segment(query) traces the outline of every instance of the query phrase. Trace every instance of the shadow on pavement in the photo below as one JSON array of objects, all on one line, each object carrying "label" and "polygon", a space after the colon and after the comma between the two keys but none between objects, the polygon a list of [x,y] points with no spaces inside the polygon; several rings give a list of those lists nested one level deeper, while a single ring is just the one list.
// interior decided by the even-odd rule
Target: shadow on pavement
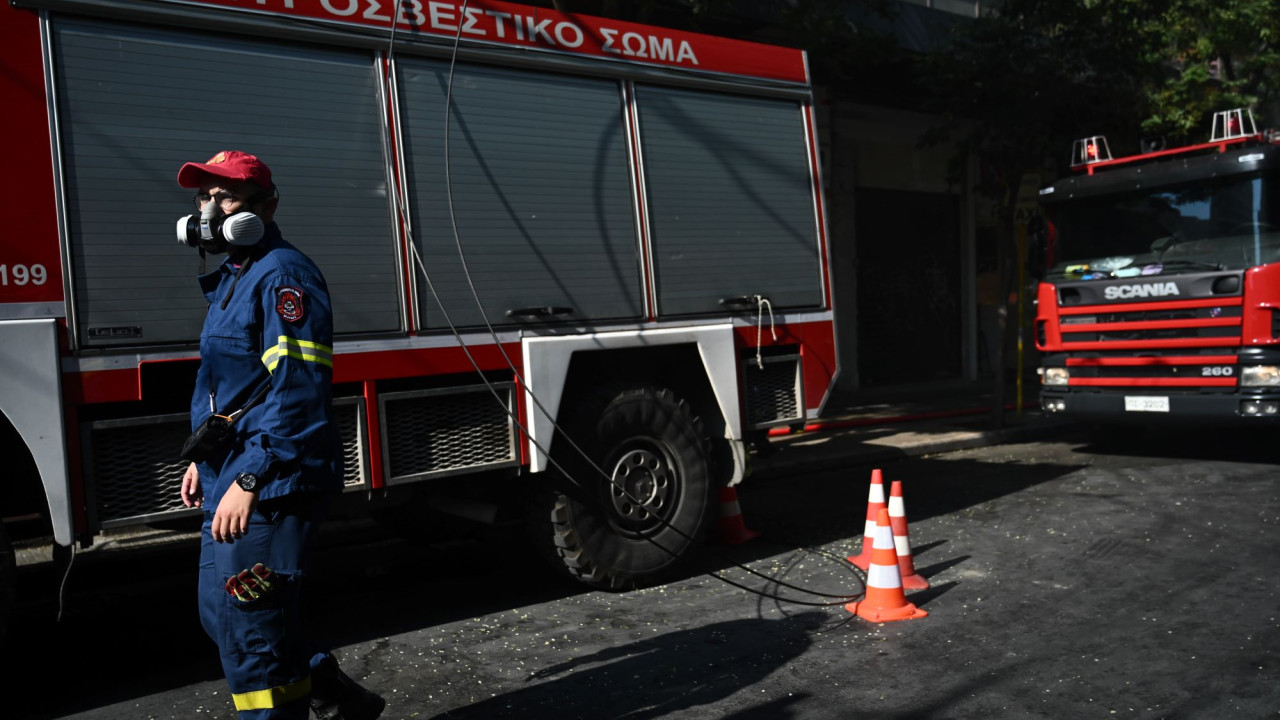
[{"label": "shadow on pavement", "polygon": [[[74,681],[75,693],[13,692],[0,716],[6,720],[51,720],[203,682],[223,683],[216,647],[201,628],[196,609],[196,545],[177,544],[113,555],[87,555],[76,560],[68,580],[61,620],[57,596],[24,596],[17,607],[6,645],[5,688],[46,688],[51,667]],[[324,534],[314,558],[309,589],[313,622],[323,638],[337,647],[448,623],[459,619],[588,592],[585,588],[560,581],[503,531],[450,545],[412,543],[363,531],[349,534],[339,524]],[[19,581],[23,587],[58,588],[51,564],[21,569]],[[188,717],[220,717],[215,709],[191,707]]]},{"label": "shadow on pavement", "polygon": [[1076,430],[1076,435],[1085,442],[1076,451],[1083,454],[1100,454],[1135,457],[1154,457],[1167,459],[1271,463],[1280,464],[1280,444],[1275,441],[1280,425],[1261,427],[1237,426],[1206,426],[1180,427],[1152,425],[1127,427],[1082,426]]},{"label": "shadow on pavement", "polygon": [[[893,481],[902,480],[908,522],[915,523],[961,511],[1069,475],[1086,465],[1038,464],[1008,464],[953,457],[946,459],[918,457],[871,465],[854,464],[842,469],[747,480],[737,494],[745,526],[762,534],[760,539],[736,546],[710,545],[697,555],[697,567],[686,576],[708,569],[719,570],[796,550],[847,540],[851,551],[857,548],[864,530],[871,472],[875,467],[882,470],[887,495]],[[938,570],[963,562],[962,558],[947,560]],[[926,554],[932,546],[922,545],[916,553]]]},{"label": "shadow on pavement", "polygon": [[[829,617],[825,613],[809,611],[776,620],[754,618],[715,623],[609,648],[536,671],[526,679],[527,687],[435,716],[443,720],[506,718],[613,718],[633,720],[662,717],[671,713],[724,700],[788,665],[812,646],[811,634]],[[786,717],[765,712],[781,710],[774,702],[768,706],[749,707],[730,717],[745,718]]]}]

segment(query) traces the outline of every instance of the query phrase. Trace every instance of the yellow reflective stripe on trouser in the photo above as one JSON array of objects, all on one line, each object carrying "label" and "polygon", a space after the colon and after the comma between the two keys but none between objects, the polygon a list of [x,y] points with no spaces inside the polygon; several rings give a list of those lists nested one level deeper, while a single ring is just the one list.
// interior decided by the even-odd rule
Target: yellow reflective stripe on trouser
[{"label": "yellow reflective stripe on trouser", "polygon": [[245,711],[271,709],[283,704],[305,698],[311,691],[311,678],[310,676],[291,684],[262,690],[233,694],[233,699],[237,711]]},{"label": "yellow reflective stripe on trouser", "polygon": [[332,349],[327,346],[309,341],[296,339],[285,336],[279,336],[277,345],[271,347],[263,354],[261,359],[269,372],[273,372],[281,357],[289,357],[305,361],[315,362],[332,368]]}]

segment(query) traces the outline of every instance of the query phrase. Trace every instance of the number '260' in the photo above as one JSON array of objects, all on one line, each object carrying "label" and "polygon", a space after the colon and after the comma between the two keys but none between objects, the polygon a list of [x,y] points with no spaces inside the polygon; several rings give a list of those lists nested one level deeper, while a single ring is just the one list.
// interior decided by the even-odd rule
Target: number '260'
[{"label": "number '260'", "polygon": [[34,264],[29,266],[21,264],[10,265],[0,264],[0,286],[16,285],[23,286],[29,283],[35,285],[43,285],[47,280],[47,270],[42,264]]}]

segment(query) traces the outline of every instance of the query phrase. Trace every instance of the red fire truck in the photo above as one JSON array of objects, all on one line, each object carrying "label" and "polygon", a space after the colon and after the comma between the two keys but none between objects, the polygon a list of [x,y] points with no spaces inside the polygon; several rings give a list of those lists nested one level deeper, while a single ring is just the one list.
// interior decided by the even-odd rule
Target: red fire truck
[{"label": "red fire truck", "polygon": [[1077,141],[1073,164],[1078,173],[1040,190],[1040,198],[1049,215],[1048,272],[1037,293],[1037,346],[1041,352],[1042,407],[1046,412],[1103,424],[1145,424],[1155,422],[1263,422],[1280,417],[1280,225],[1275,198],[1276,183],[1280,180],[1280,135],[1257,132],[1249,109],[1218,112],[1209,143],[1113,159],[1102,136]]},{"label": "red fire truck", "polygon": [[254,152],[270,163],[282,197],[278,218],[285,236],[316,260],[328,278],[335,314],[334,400],[346,454],[346,501],[374,505],[411,493],[491,519],[517,504],[526,509],[535,542],[561,568],[591,586],[619,589],[653,581],[682,557],[716,511],[716,490],[745,476],[749,441],[767,428],[817,418],[837,373],[829,260],[808,65],[801,51],[491,1],[386,3],[380,0],[15,0],[0,7],[0,88],[8,131],[1,195],[8,200],[0,258],[0,442],[8,467],[1,486],[3,582],[12,582],[14,542],[50,535],[60,555],[131,527],[160,525],[189,514],[177,497],[205,302],[194,280],[205,260],[173,239],[175,220],[190,211],[190,196],[174,182],[178,166],[227,148]]}]

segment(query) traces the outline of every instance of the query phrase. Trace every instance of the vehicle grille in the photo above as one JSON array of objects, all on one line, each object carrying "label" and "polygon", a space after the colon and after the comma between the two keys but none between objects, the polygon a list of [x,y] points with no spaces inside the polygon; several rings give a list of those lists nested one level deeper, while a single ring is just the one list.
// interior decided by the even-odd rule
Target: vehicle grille
[{"label": "vehicle grille", "polygon": [[1062,350],[1068,352],[1069,388],[1088,391],[1125,390],[1152,390],[1162,393],[1221,392],[1221,388],[1236,387],[1237,351],[1241,341],[1243,310],[1239,297],[1215,299],[1195,298],[1162,304],[1100,305],[1059,308],[1059,327]]},{"label": "vehicle grille", "polygon": [[[179,496],[181,480],[188,464],[177,457],[190,431],[189,416],[185,413],[90,422],[84,428],[84,463],[89,479],[89,502],[96,518],[95,526],[103,529],[145,523],[156,519],[199,512],[184,507]],[[334,401],[335,420],[342,438],[344,461],[344,485],[348,490],[366,487],[368,475],[363,400],[359,398],[341,398]]]},{"label": "vehicle grille", "polygon": [[461,472],[518,465],[519,461],[513,422],[509,409],[514,408],[514,383],[501,383],[493,385],[503,401],[497,402],[487,386],[481,386],[387,393],[379,396],[388,485]]},{"label": "vehicle grille", "polygon": [[762,358],[763,368],[758,365],[753,354],[743,360],[743,375],[746,382],[746,413],[748,424],[752,429],[798,422],[804,420],[800,355],[767,356]]},{"label": "vehicle grille", "polygon": [[1192,348],[1207,348],[1238,344],[1241,333],[1242,309],[1239,304],[1126,311],[1110,308],[1097,308],[1098,312],[1087,312],[1090,308],[1072,308],[1070,312],[1064,310],[1059,321],[1064,350],[1094,350]]},{"label": "vehicle grille", "polygon": [[101,528],[138,523],[158,515],[187,511],[178,494],[187,464],[177,456],[190,432],[190,416],[184,413],[124,420],[99,421],[90,424],[86,444],[86,467],[90,469],[91,492],[96,491],[89,506],[96,508]]}]

